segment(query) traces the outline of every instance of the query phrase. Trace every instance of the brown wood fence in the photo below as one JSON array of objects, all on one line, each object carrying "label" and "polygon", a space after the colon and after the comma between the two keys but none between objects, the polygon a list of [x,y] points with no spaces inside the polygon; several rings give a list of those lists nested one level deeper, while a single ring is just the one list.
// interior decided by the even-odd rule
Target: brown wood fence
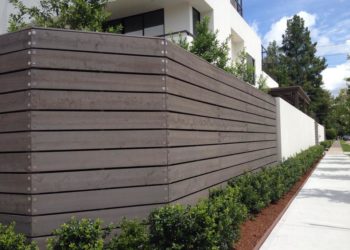
[{"label": "brown wood fence", "polygon": [[191,203],[206,195],[209,188],[225,183],[229,179],[244,172],[276,163],[276,111],[274,99],[163,39],[131,37],[108,34],[34,28],[0,36],[0,222],[16,221],[18,230],[35,239],[43,239],[61,224],[73,216],[80,217],[100,218],[107,223],[126,217],[144,217],[153,209],[161,205],[174,202]]}]

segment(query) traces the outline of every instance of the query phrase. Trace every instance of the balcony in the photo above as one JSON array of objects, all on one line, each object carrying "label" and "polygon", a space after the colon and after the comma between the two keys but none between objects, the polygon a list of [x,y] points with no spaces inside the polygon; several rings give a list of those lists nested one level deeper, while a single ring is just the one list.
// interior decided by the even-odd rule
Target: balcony
[{"label": "balcony", "polygon": [[243,17],[243,11],[242,4],[242,0],[230,0],[231,3],[240,15]]}]

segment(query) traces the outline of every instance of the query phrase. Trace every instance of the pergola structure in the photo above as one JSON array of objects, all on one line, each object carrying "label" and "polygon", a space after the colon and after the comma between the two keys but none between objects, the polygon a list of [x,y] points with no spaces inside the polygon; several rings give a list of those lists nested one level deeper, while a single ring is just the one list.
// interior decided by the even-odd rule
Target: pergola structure
[{"label": "pergola structure", "polygon": [[290,103],[290,104],[294,106],[305,113],[307,112],[307,109],[310,104],[311,100],[310,99],[304,90],[299,86],[290,86],[288,87],[270,88],[269,94],[275,97],[279,97]]}]

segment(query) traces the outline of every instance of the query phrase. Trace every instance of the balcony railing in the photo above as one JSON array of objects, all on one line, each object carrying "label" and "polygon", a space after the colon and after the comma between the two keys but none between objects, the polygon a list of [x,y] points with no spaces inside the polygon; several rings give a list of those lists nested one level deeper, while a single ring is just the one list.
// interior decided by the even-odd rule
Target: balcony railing
[{"label": "balcony railing", "polygon": [[242,0],[230,0],[231,2],[231,3],[240,15],[243,16],[243,9]]}]

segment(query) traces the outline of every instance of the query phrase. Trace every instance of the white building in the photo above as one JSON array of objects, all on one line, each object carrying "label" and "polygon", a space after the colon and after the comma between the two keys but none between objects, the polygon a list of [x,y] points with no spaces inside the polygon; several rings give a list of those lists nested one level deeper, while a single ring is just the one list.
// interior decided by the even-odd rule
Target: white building
[{"label": "white building", "polygon": [[[262,71],[262,50],[260,38],[246,22],[243,17],[242,0],[111,0],[107,8],[112,14],[110,24],[123,24],[123,34],[136,35],[168,37],[175,36],[180,33],[186,36],[190,40],[196,34],[195,27],[196,22],[206,16],[210,17],[211,22],[209,27],[214,31],[218,30],[218,37],[220,41],[224,41],[228,39],[233,62],[244,47],[249,55],[248,61],[255,66],[255,75],[259,77],[262,73],[267,79],[267,83],[269,87],[278,87],[277,83]],[[12,10],[6,0],[0,0],[0,13],[2,13],[0,21],[0,33],[4,33],[6,30],[8,16]],[[38,2],[38,0],[28,0],[24,3],[29,3]]]}]

